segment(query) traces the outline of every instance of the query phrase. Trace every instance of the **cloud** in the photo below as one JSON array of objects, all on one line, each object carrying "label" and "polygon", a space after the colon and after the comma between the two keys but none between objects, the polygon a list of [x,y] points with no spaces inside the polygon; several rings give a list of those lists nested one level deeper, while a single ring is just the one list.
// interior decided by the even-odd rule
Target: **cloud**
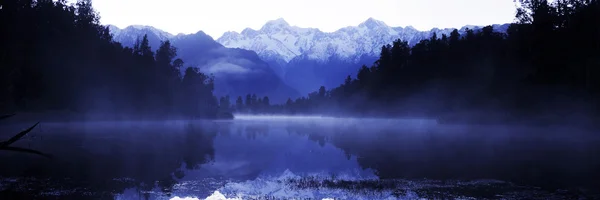
[{"label": "cloud", "polygon": [[[224,56],[211,60],[206,64],[200,68],[204,73],[213,74],[243,75],[247,75],[250,73],[262,73],[266,72],[265,69],[269,66],[264,66],[256,63],[249,59],[241,58],[238,54],[230,52],[225,52]],[[217,52],[225,50],[219,49],[221,50],[212,50]],[[222,48],[226,50],[228,49]]]},{"label": "cloud", "polygon": [[220,61],[215,63],[209,64],[202,68],[209,74],[224,74],[222,73],[229,74],[244,74],[249,73],[252,71],[239,65],[235,64],[225,61]]}]

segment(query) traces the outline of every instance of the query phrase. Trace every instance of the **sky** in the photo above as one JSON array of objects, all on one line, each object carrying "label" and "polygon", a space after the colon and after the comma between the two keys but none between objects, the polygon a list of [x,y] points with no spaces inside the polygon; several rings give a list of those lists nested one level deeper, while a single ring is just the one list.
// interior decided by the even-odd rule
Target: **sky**
[{"label": "sky", "polygon": [[260,29],[267,21],[282,18],[293,26],[317,28],[323,31],[331,32],[343,27],[355,26],[371,17],[384,22],[390,26],[412,26],[420,30],[428,30],[434,27],[441,28],[457,28],[467,25],[486,25],[513,22],[516,8],[513,0],[209,0],[103,0],[95,0],[92,4],[101,17],[101,23],[106,25],[111,24],[123,29],[130,25],[147,25],[155,27],[173,34],[183,33],[188,34],[201,30],[216,39],[229,30],[239,32],[246,28]]}]

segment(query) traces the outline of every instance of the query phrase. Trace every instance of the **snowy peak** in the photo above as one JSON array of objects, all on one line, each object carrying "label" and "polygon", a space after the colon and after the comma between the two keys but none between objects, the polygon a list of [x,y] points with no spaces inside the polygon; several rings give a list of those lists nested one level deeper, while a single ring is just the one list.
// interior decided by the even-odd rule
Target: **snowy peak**
[{"label": "snowy peak", "polygon": [[154,27],[145,25],[131,25],[127,27],[126,26],[126,30],[128,28],[139,29],[137,30],[150,29],[155,29]]},{"label": "snowy peak", "polygon": [[[241,33],[242,35],[249,36],[253,37],[257,35],[259,32],[253,29],[249,28],[245,28]],[[234,33],[238,34],[235,32],[234,32]]]},{"label": "snowy peak", "polygon": [[403,29],[407,29],[417,31],[417,29],[410,25],[408,26],[407,26]]},{"label": "snowy peak", "polygon": [[277,19],[268,21],[261,29],[273,27],[287,27],[291,26],[282,18],[279,18]]},{"label": "snowy peak", "polygon": [[[315,28],[302,28],[294,26],[290,26],[283,18],[268,21],[260,30],[255,30],[248,28],[240,33],[232,32],[228,32],[216,41],[229,48],[240,48],[255,51],[262,59],[268,61],[281,60],[288,62],[294,59],[307,59],[322,62],[326,62],[333,58],[357,62],[361,56],[372,56],[377,57],[381,49],[381,45],[389,44],[395,40],[400,39],[406,41],[411,45],[417,44],[420,40],[428,38],[434,33],[441,37],[442,33],[448,35],[455,29],[446,28],[442,29],[435,28],[429,31],[420,31],[411,26],[404,27],[391,27],[382,21],[373,18],[369,18],[356,26],[351,26],[340,29],[334,32],[323,32]],[[501,32],[506,30],[507,25],[494,25],[494,30]],[[459,29],[460,34],[464,32],[466,28],[475,29],[482,28],[477,26],[467,26]]]},{"label": "snowy peak", "polygon": [[[125,28],[121,29],[116,26],[112,25],[107,25],[110,31],[116,41],[119,41],[126,46],[132,46],[138,38],[144,35],[148,35],[150,40],[154,40],[158,42],[171,39],[175,37],[174,35],[156,28],[151,26],[136,25],[132,25]],[[157,44],[152,44],[155,45]]]},{"label": "snowy peak", "polygon": [[[324,62],[332,58],[357,61],[362,55],[377,55],[381,45],[387,44],[398,38],[407,39],[404,37],[400,37],[399,31],[387,25],[382,21],[370,18],[356,26],[352,26],[343,28],[331,33],[323,32],[315,28],[302,28],[294,26],[290,26],[283,18],[269,21],[258,31],[247,28],[241,34],[233,32],[227,32],[220,38],[217,41],[227,47],[234,48],[239,48],[256,51],[263,60],[282,60],[288,63],[295,58],[304,58]],[[413,33],[409,30],[407,34]]]},{"label": "snowy peak", "polygon": [[269,58],[265,60],[278,61],[283,60],[284,62],[288,62],[295,57],[300,55],[306,50],[302,47],[311,46],[316,36],[321,32],[316,29],[304,28],[300,28],[295,26],[291,26],[282,18],[269,21],[259,30],[255,30],[248,28],[244,29],[241,33],[233,32],[227,32],[221,37],[217,41],[227,47],[232,48],[240,48],[255,51],[263,58]]},{"label": "snowy peak", "polygon": [[222,38],[224,38],[228,40],[236,40],[242,36],[238,33],[233,31],[227,31],[229,32],[225,32],[221,37]]},{"label": "snowy peak", "polygon": [[364,27],[369,29],[384,28],[384,27],[386,28],[388,27],[383,21],[377,20],[373,18],[368,18],[367,20],[359,24],[358,27]]},{"label": "snowy peak", "polygon": [[107,25],[107,26],[111,32],[114,31],[120,31],[121,29],[114,25],[109,25],[111,24]]},{"label": "snowy peak", "polygon": [[133,32],[138,31],[147,32],[151,32],[156,35],[162,40],[165,40],[174,37],[174,35],[156,28],[151,26],[139,25],[132,25],[127,27],[123,30],[127,31],[131,31]]},{"label": "snowy peak", "polygon": [[262,32],[272,33],[281,32],[290,29],[290,25],[282,18],[277,18],[279,19],[272,20],[267,22],[260,30]]}]

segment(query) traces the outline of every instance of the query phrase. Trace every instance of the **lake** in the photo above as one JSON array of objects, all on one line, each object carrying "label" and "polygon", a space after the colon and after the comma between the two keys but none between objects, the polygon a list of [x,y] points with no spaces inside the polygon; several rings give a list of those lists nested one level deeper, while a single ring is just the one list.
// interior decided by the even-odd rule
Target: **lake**
[{"label": "lake", "polygon": [[[42,123],[24,139],[12,145],[50,153],[52,158],[16,152],[0,151],[0,199],[224,199],[399,199],[438,198],[511,199],[597,199],[600,188],[600,135],[586,130],[566,127],[441,125],[432,120],[408,119],[354,119],[318,117],[239,116],[233,121],[174,121]],[[4,140],[32,125],[27,123],[11,124],[3,122],[0,126],[0,140]]]}]

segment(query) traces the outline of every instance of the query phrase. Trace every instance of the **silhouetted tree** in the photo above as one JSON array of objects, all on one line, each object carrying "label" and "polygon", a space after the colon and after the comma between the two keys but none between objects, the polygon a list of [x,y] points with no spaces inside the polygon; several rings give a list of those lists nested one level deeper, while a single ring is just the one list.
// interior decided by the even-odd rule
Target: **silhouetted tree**
[{"label": "silhouetted tree", "polygon": [[236,101],[236,108],[238,112],[243,110],[244,106],[244,104],[241,96],[238,96],[237,100]]},{"label": "silhouetted tree", "polygon": [[[380,58],[371,66],[362,65],[359,69],[355,80],[349,75],[340,86],[325,92],[323,87],[305,97],[286,102],[285,108],[294,112],[327,112],[334,101],[337,109],[361,113],[368,111],[376,111],[380,113],[405,113],[418,112],[428,114],[453,112],[459,110],[490,108],[501,108],[506,111],[521,114],[532,112],[550,112],[538,105],[561,95],[567,95],[579,99],[584,99],[593,107],[599,108],[597,99],[600,93],[600,59],[595,52],[600,52],[600,6],[600,1],[592,0],[561,0],[550,2],[546,0],[519,0],[520,6],[517,11],[516,18],[518,22],[510,25],[505,33],[497,32],[491,25],[478,29],[453,30],[448,36],[434,33],[427,38],[410,47],[407,41],[396,40],[390,45],[381,46]],[[419,101],[414,101],[415,96],[419,96]],[[559,112],[557,108],[551,112]]]},{"label": "silhouetted tree", "polygon": [[245,100],[245,104],[247,108],[248,106],[248,108],[252,106],[253,102],[252,101],[252,96],[249,94],[247,94]]},{"label": "silhouetted tree", "polygon": [[220,105],[221,110],[228,111],[229,111],[231,107],[230,98],[228,95],[227,96],[221,97],[219,103],[219,107]]},{"label": "silhouetted tree", "polygon": [[270,106],[270,101],[268,97],[269,96],[265,96],[262,101],[263,105],[266,106]]},{"label": "silhouetted tree", "polygon": [[[99,24],[99,15],[94,11],[91,0],[79,0],[73,5],[67,5],[66,1],[25,1],[8,0],[0,2],[0,35],[4,40],[0,44],[0,111],[33,111],[60,110],[91,113],[113,113],[117,116],[142,117],[162,117],[181,114],[193,110],[201,113],[187,113],[195,116],[199,115],[210,116],[207,112],[217,106],[212,101],[213,79],[193,69],[187,73],[187,78],[183,81],[180,72],[184,63],[181,59],[176,59],[177,51],[168,41],[164,41],[154,54],[151,48],[147,36],[138,39],[133,48],[124,47],[113,40],[108,28]],[[199,109],[187,109],[189,105]],[[192,79],[203,79],[202,83]],[[201,102],[190,102],[191,98]]]}]

